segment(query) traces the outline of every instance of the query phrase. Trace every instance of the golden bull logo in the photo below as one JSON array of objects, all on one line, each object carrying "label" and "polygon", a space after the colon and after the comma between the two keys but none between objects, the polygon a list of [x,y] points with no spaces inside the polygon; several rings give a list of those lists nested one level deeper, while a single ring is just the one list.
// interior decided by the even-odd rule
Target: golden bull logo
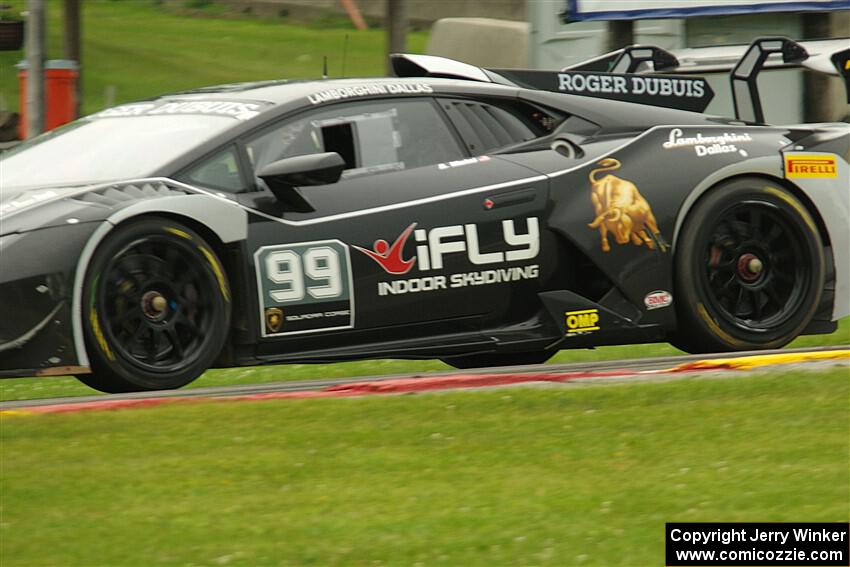
[{"label": "golden bull logo", "polygon": [[565,313],[566,323],[566,332],[568,335],[594,332],[600,330],[599,324],[599,314],[598,309],[589,309],[587,310],[572,311]]},{"label": "golden bull logo", "polygon": [[598,173],[619,169],[622,163],[610,157],[597,162],[601,167],[592,170],[588,175],[592,188],[591,199],[594,206],[596,217],[587,227],[600,230],[602,250],[606,253],[610,251],[608,232],[613,234],[618,244],[626,244],[630,241],[639,246],[644,244],[650,249],[658,248],[662,252],[666,252],[669,247],[659,231],[655,217],[649,204],[640,193],[634,183],[610,174],[600,179],[595,178]]}]

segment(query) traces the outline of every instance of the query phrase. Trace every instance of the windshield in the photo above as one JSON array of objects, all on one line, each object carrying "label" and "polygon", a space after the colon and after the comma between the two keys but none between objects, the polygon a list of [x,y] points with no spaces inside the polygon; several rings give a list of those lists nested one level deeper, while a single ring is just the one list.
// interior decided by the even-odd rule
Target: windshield
[{"label": "windshield", "polygon": [[83,119],[40,136],[0,155],[0,189],[61,185],[77,185],[151,176],[169,162],[188,150],[203,143],[237,123],[233,118],[224,116],[170,115],[90,119]]}]

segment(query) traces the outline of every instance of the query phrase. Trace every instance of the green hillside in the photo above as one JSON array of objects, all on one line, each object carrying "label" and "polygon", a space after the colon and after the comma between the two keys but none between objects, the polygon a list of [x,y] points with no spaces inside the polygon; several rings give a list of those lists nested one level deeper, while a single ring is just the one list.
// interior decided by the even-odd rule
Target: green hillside
[{"label": "green hillside", "polygon": [[[87,114],[100,110],[107,104],[107,91],[114,91],[114,104],[205,85],[279,78],[315,78],[321,76],[323,57],[327,55],[329,76],[340,76],[343,70],[342,57],[348,35],[345,71],[346,76],[366,76],[383,75],[385,67],[384,49],[386,33],[382,30],[357,31],[345,22],[335,21],[325,25],[303,26],[289,24],[282,18],[234,17],[222,15],[214,8],[199,12],[169,10],[157,2],[144,0],[83,1],[83,113]],[[0,94],[10,110],[18,110],[18,79],[14,64],[24,58],[24,51],[2,51],[0,55]],[[48,8],[48,52],[50,58],[62,58],[62,2],[50,2]],[[416,32],[408,36],[408,51],[423,52],[428,34]],[[14,0],[10,13],[19,13],[25,2]]]}]

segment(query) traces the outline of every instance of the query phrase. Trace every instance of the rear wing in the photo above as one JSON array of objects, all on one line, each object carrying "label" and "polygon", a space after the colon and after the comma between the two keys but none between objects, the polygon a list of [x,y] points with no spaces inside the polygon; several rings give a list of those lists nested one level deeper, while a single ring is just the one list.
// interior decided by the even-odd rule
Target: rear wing
[{"label": "rear wing", "polygon": [[615,52],[611,63],[613,72],[636,72],[642,66],[645,71],[683,74],[729,72],[736,118],[749,121],[764,122],[764,117],[757,82],[758,75],[764,70],[795,68],[802,68],[818,73],[842,77],[848,103],[850,103],[850,39],[846,38],[797,42],[783,37],[756,38],[750,45],[735,45],[701,48],[682,49],[670,53],[658,48],[634,46]]},{"label": "rear wing", "polygon": [[602,55],[557,71],[545,71],[510,69],[485,69],[441,57],[422,55],[398,54],[390,55],[394,75],[401,77],[443,77],[493,83],[556,92],[631,102],[698,112],[703,112],[715,95],[705,78],[694,75],[702,73],[729,72],[736,118],[754,122],[764,122],[764,117],[756,79],[760,72],[766,69],[801,67],[813,71],[842,77],[850,103],[850,42],[847,38],[798,42],[782,37],[757,38],[750,46],[737,45],[667,51],[658,47],[636,45]]},{"label": "rear wing", "polygon": [[541,90],[631,102],[701,112],[705,110],[714,95],[706,80],[699,77],[665,75],[656,77],[630,73],[620,73],[581,71],[550,71],[507,69],[485,69],[442,57],[410,54],[392,54],[391,65],[394,75],[400,77],[438,77],[468,80]]}]

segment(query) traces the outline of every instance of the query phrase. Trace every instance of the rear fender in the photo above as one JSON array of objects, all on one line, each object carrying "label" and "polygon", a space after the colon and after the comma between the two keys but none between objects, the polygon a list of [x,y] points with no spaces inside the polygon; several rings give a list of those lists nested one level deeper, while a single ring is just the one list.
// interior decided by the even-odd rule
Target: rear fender
[{"label": "rear fender", "polygon": [[826,247],[824,252],[832,254],[832,261],[835,268],[835,302],[832,308],[832,321],[850,315],[850,253],[850,237],[847,230],[847,219],[850,215],[850,195],[846,190],[850,167],[840,156],[836,159],[838,171],[834,179],[785,179],[778,173],[784,170],[783,156],[777,152],[777,156],[758,157],[724,167],[702,180],[686,198],[678,214],[673,237],[672,249],[675,258],[679,235],[692,208],[703,195],[721,182],[743,176],[758,176],[786,187],[797,196],[813,219]]},{"label": "rear fender", "polygon": [[[675,309],[653,303],[653,298],[673,292],[675,244],[689,210],[704,193],[719,182],[737,175],[768,175],[775,178],[781,175],[782,165],[779,148],[788,143],[781,129],[731,125],[657,126],[626,143],[594,157],[579,167],[551,174],[553,184],[551,192],[554,202],[550,226],[568,240],[601,271],[640,313],[633,320],[640,325],[659,325],[667,329],[676,328]],[[601,298],[601,304],[612,308]]]},{"label": "rear fender", "polygon": [[778,153],[776,156],[766,156],[754,158],[725,166],[701,180],[687,196],[683,202],[676,219],[672,243],[672,251],[675,256],[679,236],[685,221],[695,203],[710,189],[720,183],[734,177],[748,175],[762,175],[778,182],[783,181],[777,176],[782,170],[782,160]]}]

